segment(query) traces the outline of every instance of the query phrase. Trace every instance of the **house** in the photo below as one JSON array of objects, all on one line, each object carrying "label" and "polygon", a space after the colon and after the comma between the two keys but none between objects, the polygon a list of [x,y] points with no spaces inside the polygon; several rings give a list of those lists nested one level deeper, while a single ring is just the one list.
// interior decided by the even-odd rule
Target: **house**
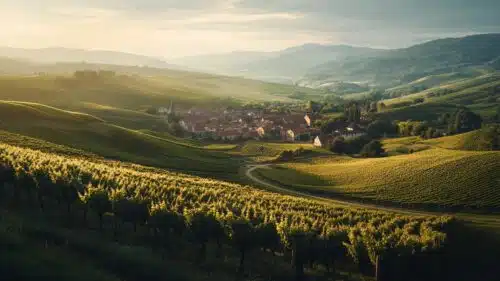
[{"label": "house", "polygon": [[179,124],[185,131],[189,131],[189,127],[190,128],[186,122],[187,121],[181,120],[180,119]]},{"label": "house", "polygon": [[311,121],[312,123],[311,119],[307,113],[304,117],[304,119],[306,123],[307,127],[311,127]]},{"label": "house", "polygon": [[247,139],[251,139],[258,140],[260,137],[259,133],[255,130],[254,131],[250,131],[244,134],[243,137]]},{"label": "house", "polygon": [[322,142],[319,136],[316,136],[316,137],[313,142],[313,145],[316,147],[323,147],[324,143],[323,145],[324,142]]},{"label": "house", "polygon": [[334,137],[330,135],[319,135],[321,136],[316,136],[313,142],[313,145],[316,147],[323,147],[323,148],[327,147],[333,143]]},{"label": "house", "polygon": [[353,123],[346,127],[344,131],[343,131],[341,135],[346,139],[350,139],[359,137],[365,135],[365,131],[358,125]]},{"label": "house", "polygon": [[309,126],[306,122],[306,121],[303,115],[290,115],[285,117],[284,118],[285,124],[292,125],[295,127],[300,127],[305,128]]},{"label": "house", "polygon": [[310,130],[307,128],[302,127],[298,127],[298,128],[293,129],[295,140],[305,140],[310,141],[311,136],[310,134]]},{"label": "house", "polygon": [[205,132],[205,125],[203,124],[199,124],[200,123],[196,124],[192,124],[190,128],[190,132],[194,134],[201,134]]},{"label": "house", "polygon": [[261,137],[261,138],[265,136],[266,130],[265,131],[264,127],[260,127],[256,129],[256,131],[259,137]]},{"label": "house", "polygon": [[282,129],[280,133],[282,140],[285,141],[294,142],[295,140],[295,134],[293,130],[291,129]]}]

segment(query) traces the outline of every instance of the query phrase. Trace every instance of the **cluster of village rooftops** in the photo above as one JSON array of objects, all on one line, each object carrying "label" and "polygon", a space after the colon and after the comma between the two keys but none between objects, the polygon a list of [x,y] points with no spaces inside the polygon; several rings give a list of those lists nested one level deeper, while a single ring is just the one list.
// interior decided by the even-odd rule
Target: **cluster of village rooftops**
[{"label": "cluster of village rooftops", "polygon": [[[230,108],[209,110],[201,108],[191,108],[187,110],[176,110],[175,114],[177,117],[179,125],[194,138],[228,141],[249,140],[268,140],[288,142],[311,142],[316,146],[324,146],[338,136],[342,136],[346,139],[353,138],[364,135],[365,133],[363,128],[356,124],[341,123],[330,132],[326,133],[313,126],[313,122],[317,120],[322,120],[324,117],[319,114],[307,112],[266,112],[262,110],[248,109],[243,108],[239,109]],[[166,118],[172,114],[172,107],[168,108],[159,108],[158,113]]]}]

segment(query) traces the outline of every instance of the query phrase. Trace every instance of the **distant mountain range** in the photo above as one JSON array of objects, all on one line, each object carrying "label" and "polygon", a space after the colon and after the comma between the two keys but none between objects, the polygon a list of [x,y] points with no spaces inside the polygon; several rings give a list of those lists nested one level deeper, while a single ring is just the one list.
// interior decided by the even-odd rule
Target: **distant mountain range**
[{"label": "distant mountain range", "polygon": [[300,84],[314,86],[337,81],[356,82],[379,85],[395,85],[407,83],[426,76],[455,72],[469,72],[473,69],[481,69],[485,71],[491,71],[500,70],[500,34],[481,34],[458,38],[439,39],[407,48],[348,57],[330,61],[312,68],[305,74]]},{"label": "distant mountain range", "polygon": [[224,54],[194,56],[171,60],[175,64],[205,71],[215,72],[221,74],[240,75],[258,79],[280,82],[292,82],[301,77],[311,68],[328,61],[350,56],[367,55],[382,52],[382,50],[342,45],[330,45],[307,44],[299,46],[293,47],[279,51],[271,52],[235,52]]},{"label": "distant mountain range", "polygon": [[31,49],[0,47],[0,57],[4,57],[28,61],[36,63],[52,64],[55,63],[79,63],[83,62],[93,64],[123,65],[128,66],[146,66],[156,68],[179,68],[179,67],[168,63],[161,59],[147,56],[113,51],[91,50],[87,50],[64,48],[53,48]]},{"label": "distant mountain range", "polygon": [[[349,88],[348,92],[365,90],[369,87],[391,87],[407,83],[431,75],[438,75],[446,73],[481,73],[500,70],[500,34],[483,34],[457,38],[439,39],[407,48],[386,50],[340,45],[329,45],[307,44],[273,52],[237,52],[186,57],[168,61],[158,58],[120,52],[61,48],[23,49],[0,47],[0,69],[0,73],[19,72],[19,69],[35,71],[34,63],[51,64],[57,63],[58,67],[40,68],[45,71],[64,69],[63,64],[74,64],[69,69],[78,65],[93,64],[95,69],[105,65],[109,68],[116,69],[118,65],[130,67],[142,66],[151,69],[146,73],[157,73],[153,69],[197,70],[206,72],[251,78],[275,82],[290,83],[316,88],[325,87],[335,90]],[[142,74],[144,70],[130,69]],[[24,65],[16,65],[16,61]]]}]

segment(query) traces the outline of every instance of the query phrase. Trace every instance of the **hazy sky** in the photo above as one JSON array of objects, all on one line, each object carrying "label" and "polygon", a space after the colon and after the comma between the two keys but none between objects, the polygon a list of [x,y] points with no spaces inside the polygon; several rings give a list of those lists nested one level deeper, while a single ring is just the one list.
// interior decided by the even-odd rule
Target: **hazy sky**
[{"label": "hazy sky", "polygon": [[227,52],[237,50],[275,50],[306,43],[343,44],[390,48],[401,47],[441,37],[460,36],[474,33],[500,32],[500,0],[279,0],[40,0],[0,0],[0,20],[2,27],[0,34],[0,45],[32,48],[57,46],[75,48],[116,50],[165,57]]}]

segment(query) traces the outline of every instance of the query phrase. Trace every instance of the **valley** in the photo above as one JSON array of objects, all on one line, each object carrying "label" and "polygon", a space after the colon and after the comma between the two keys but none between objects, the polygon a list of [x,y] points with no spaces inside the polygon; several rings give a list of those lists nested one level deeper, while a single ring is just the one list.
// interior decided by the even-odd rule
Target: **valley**
[{"label": "valley", "polygon": [[[36,50],[0,48],[0,95],[0,273],[18,280],[90,280],[342,280],[412,281],[475,280],[496,281],[498,271],[495,262],[500,250],[500,77],[495,59],[500,55],[496,33],[461,38],[441,39],[403,49],[387,50],[345,46],[306,45],[268,53],[248,52],[185,58],[171,63],[151,57],[122,53],[51,48]],[[269,77],[285,77],[282,85]],[[193,72],[190,67],[218,74]]]}]

